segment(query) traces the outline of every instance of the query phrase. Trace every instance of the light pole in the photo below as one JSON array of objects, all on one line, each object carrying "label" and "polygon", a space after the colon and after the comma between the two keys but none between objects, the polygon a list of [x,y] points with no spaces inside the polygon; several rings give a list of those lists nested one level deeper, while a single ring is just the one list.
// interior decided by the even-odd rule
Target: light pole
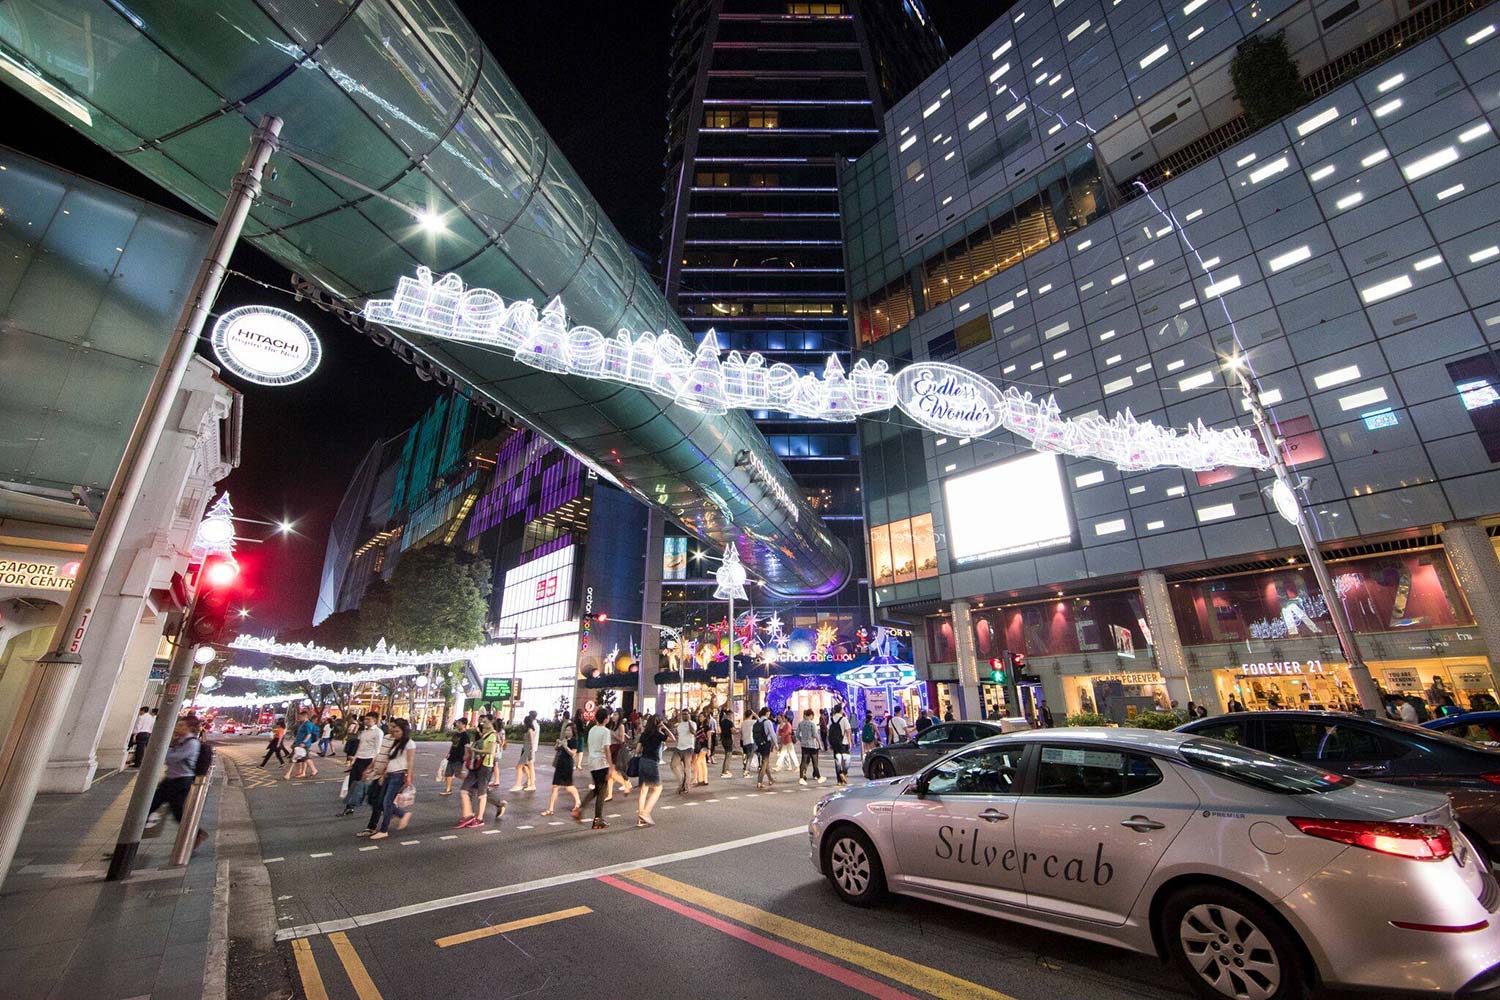
[{"label": "light pole", "polygon": [[[239,169],[230,182],[228,198],[132,432],[54,632],[49,651],[37,660],[30,704],[16,725],[13,757],[0,770],[0,881],[9,870],[64,711],[80,673],[85,635],[140,494],[209,313],[225,279],[229,260],[259,189],[262,173],[277,144],[283,120],[269,116],[261,118]],[[139,782],[154,778],[154,773],[143,770]]]},{"label": "light pole", "polygon": [[745,585],[747,575],[735,546],[731,543],[726,549],[719,568],[715,572],[717,587],[714,595],[716,599],[728,599],[729,660],[728,673],[728,699],[731,715],[735,712],[735,620],[734,603],[736,599],[748,600]]},{"label": "light pole", "polygon": [[1281,439],[1271,424],[1261,400],[1258,386],[1244,354],[1238,353],[1229,359],[1226,367],[1237,377],[1246,406],[1250,411],[1272,465],[1275,481],[1269,491],[1279,514],[1296,527],[1301,543],[1328,610],[1362,710],[1368,714],[1377,715],[1383,712],[1383,704],[1369,669],[1360,652],[1358,642],[1311,531],[1309,519],[1297,492],[1298,487],[1284,458]]}]

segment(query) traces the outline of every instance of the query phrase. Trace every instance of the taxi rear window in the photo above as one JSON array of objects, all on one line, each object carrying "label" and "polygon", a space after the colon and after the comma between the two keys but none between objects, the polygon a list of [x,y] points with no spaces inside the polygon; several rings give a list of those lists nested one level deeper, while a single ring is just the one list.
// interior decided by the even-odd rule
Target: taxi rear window
[{"label": "taxi rear window", "polygon": [[1196,769],[1210,772],[1235,781],[1278,794],[1314,794],[1334,790],[1352,784],[1352,779],[1320,769],[1248,748],[1214,740],[1194,740],[1181,745],[1178,750],[1185,762]]}]

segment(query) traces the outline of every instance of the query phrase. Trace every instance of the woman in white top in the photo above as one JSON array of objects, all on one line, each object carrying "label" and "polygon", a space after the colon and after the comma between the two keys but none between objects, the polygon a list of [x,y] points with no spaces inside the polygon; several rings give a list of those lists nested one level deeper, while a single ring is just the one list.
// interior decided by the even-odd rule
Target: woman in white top
[{"label": "woman in white top", "polygon": [[382,746],[370,770],[379,776],[381,782],[380,797],[372,815],[371,824],[367,834],[373,840],[386,838],[393,815],[398,819],[397,830],[405,829],[411,813],[395,804],[397,797],[403,789],[412,786],[415,763],[415,744],[410,738],[410,727],[406,720],[396,719],[390,722],[390,731],[382,742]]}]

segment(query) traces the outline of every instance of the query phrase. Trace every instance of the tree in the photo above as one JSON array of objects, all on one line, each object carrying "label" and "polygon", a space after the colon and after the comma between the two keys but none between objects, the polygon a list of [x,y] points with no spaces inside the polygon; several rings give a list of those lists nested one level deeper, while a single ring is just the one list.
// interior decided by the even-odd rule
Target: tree
[{"label": "tree", "polygon": [[1301,85],[1297,67],[1287,48],[1283,31],[1268,36],[1250,37],[1240,44],[1229,68],[1236,97],[1244,111],[1247,122],[1252,130],[1258,130],[1285,117],[1306,101],[1307,96]]},{"label": "tree", "polygon": [[[492,573],[489,561],[447,547],[434,545],[404,553],[386,587],[372,585],[361,604],[362,621],[385,637],[388,645],[419,652],[476,646],[485,640],[484,623],[488,615]],[[443,686],[446,699],[443,724],[447,726],[464,671],[462,662],[446,667]]]}]

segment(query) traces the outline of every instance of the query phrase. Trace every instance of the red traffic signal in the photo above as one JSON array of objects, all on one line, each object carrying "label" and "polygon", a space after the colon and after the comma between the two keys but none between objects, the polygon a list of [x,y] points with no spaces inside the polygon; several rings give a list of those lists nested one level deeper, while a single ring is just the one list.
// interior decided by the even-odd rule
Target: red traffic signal
[{"label": "red traffic signal", "polygon": [[594,617],[596,621],[600,623],[604,623],[608,621],[608,615],[604,613],[597,613]]},{"label": "red traffic signal", "polygon": [[204,563],[199,570],[194,614],[187,627],[188,638],[195,643],[214,642],[223,630],[237,589],[234,585],[239,577],[239,566],[231,557],[214,557]]}]

